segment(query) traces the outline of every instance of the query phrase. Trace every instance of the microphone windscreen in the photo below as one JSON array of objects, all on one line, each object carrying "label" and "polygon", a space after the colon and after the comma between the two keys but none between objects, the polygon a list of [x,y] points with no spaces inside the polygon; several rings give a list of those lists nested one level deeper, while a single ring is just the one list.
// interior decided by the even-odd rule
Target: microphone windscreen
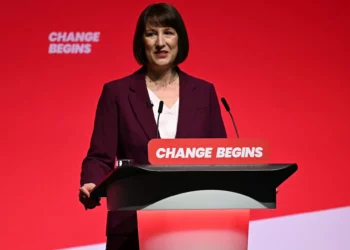
[{"label": "microphone windscreen", "polygon": [[158,109],[158,113],[162,113],[164,102],[162,101],[160,101]]},{"label": "microphone windscreen", "polygon": [[225,98],[221,98],[221,100],[226,110],[226,111],[230,111],[230,109],[228,103],[227,103]]}]

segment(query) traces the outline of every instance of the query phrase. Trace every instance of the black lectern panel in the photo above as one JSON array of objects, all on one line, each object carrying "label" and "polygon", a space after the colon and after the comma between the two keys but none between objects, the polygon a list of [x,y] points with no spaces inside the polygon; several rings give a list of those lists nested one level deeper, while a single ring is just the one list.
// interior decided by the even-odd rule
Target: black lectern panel
[{"label": "black lectern panel", "polygon": [[[120,167],[115,169],[100,183],[96,187],[90,195],[95,198],[100,197],[106,197],[106,191],[108,186],[115,182],[123,180],[123,183],[130,181],[133,186],[132,192],[136,195],[130,195],[129,202],[141,203],[147,200],[147,194],[151,194],[157,198],[161,199],[171,195],[196,190],[223,190],[241,193],[262,202],[275,202],[275,189],[297,170],[297,164],[290,164],[244,165],[198,165],[194,166],[188,165],[173,165],[169,166],[147,165],[140,165]],[[153,194],[156,189],[157,194]],[[136,179],[141,181],[135,182]]]}]

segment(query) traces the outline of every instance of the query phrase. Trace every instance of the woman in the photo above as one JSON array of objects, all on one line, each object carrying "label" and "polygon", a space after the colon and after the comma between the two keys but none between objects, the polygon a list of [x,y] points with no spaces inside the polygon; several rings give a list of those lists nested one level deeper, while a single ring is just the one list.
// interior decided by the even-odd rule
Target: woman
[{"label": "woman", "polygon": [[[170,5],[161,3],[148,6],[139,17],[134,38],[134,55],[136,59],[142,66],[138,71],[124,78],[105,84],[98,104],[90,148],[86,157],[83,162],[81,176],[80,201],[88,208],[93,208],[100,204],[89,198],[89,193],[114,167],[115,158],[133,159],[134,164],[149,164],[147,154],[147,145],[149,140],[157,137],[156,117],[160,99],[165,103],[159,123],[159,134],[161,138],[225,138],[226,134],[215,89],[212,84],[189,75],[180,70],[178,65],[187,58],[189,46],[187,32],[183,21],[177,10]],[[119,211],[117,212],[108,212],[107,229],[107,249],[124,249],[131,250],[138,249],[138,239],[136,211]]]}]

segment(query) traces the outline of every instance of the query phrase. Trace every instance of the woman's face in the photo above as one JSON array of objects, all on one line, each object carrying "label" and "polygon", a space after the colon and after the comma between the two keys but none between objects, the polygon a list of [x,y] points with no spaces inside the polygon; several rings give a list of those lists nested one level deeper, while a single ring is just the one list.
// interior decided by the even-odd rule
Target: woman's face
[{"label": "woman's face", "polygon": [[174,28],[166,27],[155,27],[147,24],[143,38],[144,39],[145,51],[149,66],[157,68],[161,68],[172,67],[178,53],[178,35]]}]

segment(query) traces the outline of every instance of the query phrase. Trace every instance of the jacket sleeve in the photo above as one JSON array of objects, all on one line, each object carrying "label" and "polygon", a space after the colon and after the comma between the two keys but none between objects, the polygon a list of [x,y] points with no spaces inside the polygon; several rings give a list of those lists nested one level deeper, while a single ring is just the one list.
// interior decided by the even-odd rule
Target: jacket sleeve
[{"label": "jacket sleeve", "polygon": [[221,113],[221,111],[217,95],[215,88],[213,84],[211,84],[210,101],[210,138],[227,138],[226,130],[223,121]]},{"label": "jacket sleeve", "polygon": [[82,163],[80,184],[82,185],[86,183],[93,183],[97,184],[114,168],[115,158],[117,150],[118,130],[117,126],[118,122],[117,106],[116,104],[115,97],[110,89],[110,85],[105,84],[98,102],[95,118],[93,131],[88,152]]}]

